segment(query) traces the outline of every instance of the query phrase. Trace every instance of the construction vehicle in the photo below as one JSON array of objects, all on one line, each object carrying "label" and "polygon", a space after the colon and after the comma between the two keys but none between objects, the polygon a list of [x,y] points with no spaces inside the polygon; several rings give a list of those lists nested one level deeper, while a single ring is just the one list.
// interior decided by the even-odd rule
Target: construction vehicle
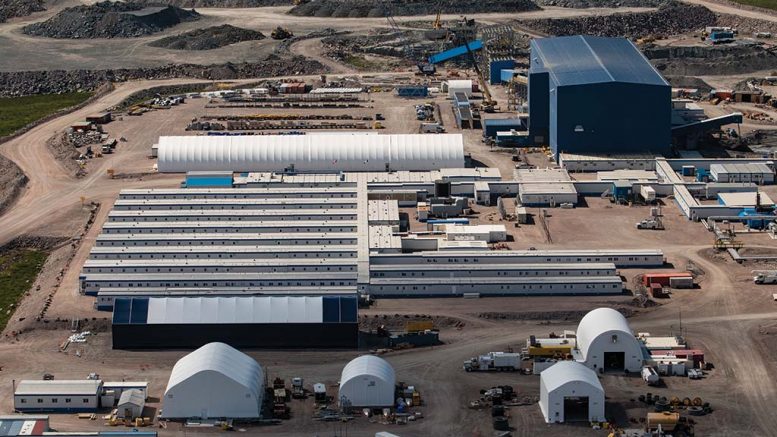
[{"label": "construction vehicle", "polygon": [[479,66],[469,42],[465,40],[461,42],[466,48],[469,59],[472,64],[477,76],[477,78],[483,97],[481,104],[481,111],[488,113],[493,113],[496,109],[496,103],[493,99],[482,71]]},{"label": "construction vehicle", "polygon": [[756,274],[753,278],[753,282],[756,284],[773,284],[777,283],[777,271],[766,271],[764,272],[760,272]]},{"label": "construction vehicle", "polygon": [[441,11],[438,11],[435,19],[432,25],[432,29],[424,33],[426,38],[432,40],[440,40],[448,38],[448,30],[443,27],[441,19]]},{"label": "construction vehicle", "polygon": [[680,433],[690,436],[694,435],[692,424],[688,422],[688,419],[675,412],[668,412],[651,412],[647,413],[646,427],[648,431],[660,430],[664,432],[668,432],[673,434]]},{"label": "construction vehicle", "polygon": [[486,354],[471,358],[463,363],[463,369],[468,372],[477,371],[517,371],[520,367],[521,357],[520,353],[492,352]]},{"label": "construction vehicle", "polygon": [[297,399],[302,399],[306,398],[305,393],[303,386],[303,378],[299,377],[293,377],[292,380],[292,398]]},{"label": "construction vehicle", "polygon": [[271,38],[277,40],[284,40],[293,37],[294,35],[289,29],[279,26],[272,30],[271,34]]}]

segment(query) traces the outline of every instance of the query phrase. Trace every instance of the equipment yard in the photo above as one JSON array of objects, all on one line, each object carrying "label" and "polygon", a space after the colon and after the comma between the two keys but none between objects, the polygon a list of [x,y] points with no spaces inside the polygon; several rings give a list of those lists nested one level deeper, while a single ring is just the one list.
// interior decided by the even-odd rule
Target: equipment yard
[{"label": "equipment yard", "polygon": [[[777,222],[775,168],[777,145],[776,13],[716,0],[606,2],[525,0],[476,7],[456,1],[442,9],[423,0],[399,7],[365,0],[268,1],[162,1],[163,6],[15,0],[0,17],[0,97],[41,100],[41,107],[8,116],[9,134],[0,141],[0,328],[0,435],[137,435],[142,437],[225,434],[228,430],[276,436],[685,436],[774,435],[777,419],[770,410],[777,401]],[[78,92],[74,108],[45,101],[47,96]]]}]

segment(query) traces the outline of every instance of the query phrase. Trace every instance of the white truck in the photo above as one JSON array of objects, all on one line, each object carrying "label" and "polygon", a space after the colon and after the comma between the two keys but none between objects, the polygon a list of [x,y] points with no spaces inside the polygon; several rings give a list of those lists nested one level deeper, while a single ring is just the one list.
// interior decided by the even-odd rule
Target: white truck
[{"label": "white truck", "polygon": [[643,380],[648,384],[646,385],[654,386],[659,384],[660,380],[660,376],[653,367],[649,366],[644,366],[641,371],[641,375]]},{"label": "white truck", "polygon": [[442,126],[438,123],[421,123],[420,129],[421,133],[444,133],[445,131],[444,127]]},{"label": "white truck", "polygon": [[756,284],[777,284],[777,271],[769,271],[767,272],[760,272],[756,274],[753,278],[753,282]]},{"label": "white truck", "polygon": [[464,362],[463,369],[468,372],[477,371],[515,371],[520,369],[521,359],[521,353],[494,352],[489,353],[472,358]]},{"label": "white truck", "polygon": [[637,229],[649,229],[658,230],[662,229],[661,224],[658,220],[654,219],[645,219],[635,224]]}]

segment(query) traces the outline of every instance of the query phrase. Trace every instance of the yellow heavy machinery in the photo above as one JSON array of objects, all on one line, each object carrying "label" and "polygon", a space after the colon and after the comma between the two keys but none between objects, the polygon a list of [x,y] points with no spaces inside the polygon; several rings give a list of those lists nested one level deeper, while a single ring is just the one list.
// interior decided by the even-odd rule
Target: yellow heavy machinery
[{"label": "yellow heavy machinery", "polygon": [[293,37],[294,35],[289,29],[279,26],[272,30],[271,34],[271,38],[273,39],[280,40],[284,40]]},{"label": "yellow heavy machinery", "polygon": [[424,332],[424,331],[433,329],[433,320],[426,320],[424,321],[413,321],[405,323],[405,332],[410,333]]}]

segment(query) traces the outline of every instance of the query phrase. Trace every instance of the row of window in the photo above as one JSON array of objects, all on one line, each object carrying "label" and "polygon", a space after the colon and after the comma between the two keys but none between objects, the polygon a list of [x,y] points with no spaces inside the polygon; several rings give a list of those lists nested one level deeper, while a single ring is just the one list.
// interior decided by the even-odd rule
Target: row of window
[{"label": "row of window", "polygon": [[[139,255],[123,254],[118,258],[114,255],[92,254],[89,256],[93,259],[158,259],[198,259],[235,258],[235,254],[213,254],[188,253],[184,254],[145,254]],[[347,257],[354,258],[357,256],[356,252],[334,253],[327,252],[317,253],[276,253],[261,257],[258,259],[285,258],[324,258]],[[252,257],[238,257],[238,259],[257,259]]]},{"label": "row of window", "polygon": [[[26,398],[20,398],[19,400],[21,404],[27,404],[28,399]],[[50,398],[49,401],[51,403],[58,403],[59,399],[57,398]],[[90,400],[89,398],[82,398],[82,402],[83,404],[87,404],[91,401]],[[42,398],[37,398],[36,403],[40,404],[44,403],[44,399]],[[64,403],[72,403],[72,398],[64,398]]]},{"label": "row of window", "polygon": [[[237,245],[238,241],[226,240],[207,240],[161,241],[157,240],[151,241],[143,241],[141,245],[139,241],[102,241],[98,240],[97,245],[100,246],[181,246],[204,245]],[[351,245],[356,244],[356,238],[329,240],[317,240],[313,241],[306,237],[306,239],[284,240],[276,240],[274,245],[329,245],[333,244],[342,245]],[[269,245],[270,240],[258,240],[246,239],[241,241],[241,245],[250,243],[256,241],[266,241]]]},{"label": "row of window", "polygon": [[256,217],[262,217],[263,220],[282,221],[299,221],[332,220],[340,221],[341,220],[357,220],[356,214],[346,215],[332,215],[322,214],[321,216],[311,215],[299,216],[301,215],[287,215],[269,216],[265,215],[247,216],[216,216],[212,215],[200,216],[192,216],[188,215],[184,216],[154,217],[142,216],[116,218],[118,217],[109,217],[108,221],[114,223],[137,222],[147,222],[190,221],[196,222],[205,221],[245,221],[243,220],[255,221],[260,220]]},{"label": "row of window", "polygon": [[323,281],[285,282],[282,281],[276,282],[271,281],[267,282],[208,282],[192,281],[170,282],[165,283],[148,281],[135,283],[91,281],[86,280],[83,284],[83,289],[98,289],[102,287],[126,287],[130,288],[177,287],[209,287],[266,286],[338,286],[355,285],[353,281],[331,281],[327,282]]},{"label": "row of window", "polygon": [[[566,271],[549,271],[545,270],[539,271],[504,271],[496,270],[496,276],[581,276],[603,276],[614,275],[615,272],[608,270],[585,270],[572,272]],[[399,272],[399,276],[404,277],[410,276],[411,277],[424,277],[428,276],[433,277],[441,277],[440,273],[444,271],[444,274],[455,273],[450,271],[439,270],[434,272]],[[386,277],[387,272],[375,272],[372,277]],[[397,273],[388,273],[389,277],[397,277]],[[472,271],[466,271],[468,277],[472,277]]]},{"label": "row of window", "polygon": [[[208,268],[200,267],[172,268],[140,268],[114,268],[92,267],[85,267],[83,272],[88,273],[162,273],[166,272],[171,273],[192,273],[235,272],[233,268],[223,267]],[[310,266],[308,267],[290,267],[273,268],[270,270],[260,271],[258,270],[252,271],[258,273],[269,273],[302,272],[345,271],[355,271],[355,266],[334,268],[332,267]]]},{"label": "row of window", "polygon": [[[104,229],[104,233],[109,234],[128,234],[157,233],[161,232],[170,233],[239,233],[258,232],[256,231],[247,231],[250,229],[256,229],[261,227],[243,227],[241,228],[227,227],[212,228],[203,227],[199,228],[141,228],[108,228]],[[268,230],[258,231],[260,233],[301,233],[324,232],[356,232],[356,226],[326,226],[322,227],[281,228],[268,228],[274,232],[269,232]]]},{"label": "row of window", "polygon": [[355,198],[357,194],[353,192],[343,193],[333,193],[329,192],[315,193],[303,193],[285,194],[261,193],[253,195],[217,194],[193,194],[185,193],[177,195],[162,195],[154,194],[153,197],[145,197],[148,195],[142,195],[124,194],[120,195],[120,200],[147,200],[170,199],[204,200],[217,199],[268,199],[281,198],[285,199],[292,198]]},{"label": "row of window", "polygon": [[[565,263],[580,262],[622,262],[627,260],[630,261],[650,261],[654,258],[646,256],[644,257],[586,257],[568,258],[550,257],[544,258],[545,262]],[[468,263],[472,262],[477,263],[481,262],[481,260],[491,262],[497,262],[497,259],[489,258],[484,259],[480,258],[447,258],[447,263]],[[439,262],[440,258],[426,258],[426,263],[435,263]],[[542,262],[542,260],[536,257],[532,257],[528,260]],[[515,261],[511,256],[510,260]]]},{"label": "row of window", "polygon": [[[519,286],[511,285],[500,285],[499,290],[541,290],[545,289],[550,290],[570,290],[583,289],[582,284],[574,284],[572,285],[551,285],[547,286],[539,285],[523,285]],[[432,286],[384,286],[378,286],[378,291],[382,291],[403,290],[401,291],[411,290],[416,291],[421,290],[440,291],[438,285]],[[496,290],[495,286],[486,288],[481,284],[469,285],[472,291],[486,292]],[[608,287],[605,285],[596,285],[586,284],[584,289],[595,289],[601,287]],[[459,292],[463,292],[462,288],[467,287],[466,285],[455,285]],[[622,285],[612,284],[609,288],[615,289],[622,288]],[[453,285],[442,285],[452,290]]]},{"label": "row of window", "polygon": [[[118,204],[113,207],[117,210],[133,211],[150,210],[210,210],[237,210],[270,209],[265,206],[257,204],[241,205],[231,205],[227,204],[221,205],[210,205],[206,204],[185,206],[186,205],[126,205]],[[321,203],[319,204],[294,204],[272,205],[276,210],[285,209],[356,209],[356,203],[337,204]]]}]

